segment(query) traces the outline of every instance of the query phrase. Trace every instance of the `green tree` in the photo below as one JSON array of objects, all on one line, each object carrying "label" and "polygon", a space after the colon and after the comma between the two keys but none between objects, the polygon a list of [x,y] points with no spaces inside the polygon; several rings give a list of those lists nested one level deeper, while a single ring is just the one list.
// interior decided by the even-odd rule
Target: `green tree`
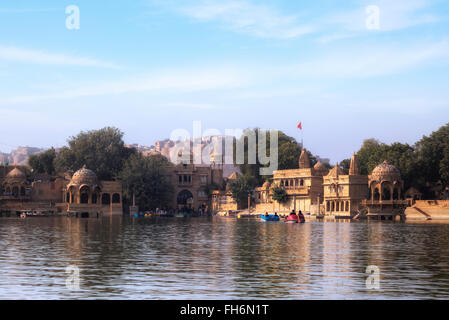
[{"label": "green tree", "polygon": [[367,175],[372,173],[373,169],[385,160],[399,169],[401,173],[401,177],[405,182],[405,190],[412,186],[418,187],[423,184],[420,181],[421,174],[419,172],[417,162],[417,158],[415,150],[412,146],[396,142],[390,145],[385,144],[373,139],[365,140],[361,148],[357,153],[358,157],[361,174]]},{"label": "green tree", "polygon": [[[260,170],[264,165],[259,162],[259,139],[260,135],[263,130],[257,128],[253,129],[246,129],[241,137],[235,141],[234,148],[234,161],[236,164],[236,155],[237,143],[244,145],[244,164],[237,164],[241,173],[244,175],[251,177],[256,181],[257,185],[261,185],[265,180],[270,178],[270,176],[260,176]],[[278,170],[294,169],[298,168],[299,157],[302,151],[301,147],[295,139],[287,135],[281,131],[277,131],[278,137],[278,147],[277,151],[278,155]],[[253,134],[255,138],[256,162],[255,164],[249,164],[248,157],[248,141],[251,140],[247,137]],[[270,150],[271,136],[269,131],[265,131],[266,137],[266,151],[268,158],[270,155]],[[317,161],[315,156],[313,156],[308,150],[308,153],[312,167]]]},{"label": "green tree", "polygon": [[424,136],[420,141],[416,143],[415,148],[417,152],[417,165],[421,173],[421,175],[428,185],[434,185],[441,184],[444,186],[449,186],[449,123],[432,133],[430,136]]},{"label": "green tree", "polygon": [[359,163],[360,173],[364,175],[370,174],[375,167],[385,160],[383,157],[384,144],[380,143],[377,139],[368,139],[363,142],[361,149],[357,153]]},{"label": "green tree", "polygon": [[447,148],[444,151],[444,155],[441,161],[440,162],[440,171],[439,169],[442,184],[445,186],[449,186],[449,147],[445,147]]},{"label": "green tree", "polygon": [[273,192],[272,199],[276,201],[280,204],[282,204],[288,201],[288,195],[286,191],[283,187],[279,186],[275,186],[273,189]]},{"label": "green tree", "polygon": [[346,173],[348,173],[350,168],[350,164],[351,160],[349,159],[346,159],[342,160],[339,164],[342,170]]},{"label": "green tree", "polygon": [[68,146],[61,149],[55,160],[55,166],[58,171],[62,171],[71,170],[75,171],[79,169],[84,165],[95,172],[100,179],[105,180],[112,180],[119,174],[122,169],[125,162],[137,150],[124,147],[123,134],[119,129],[111,127],[107,127],[102,129],[82,132],[68,140]]},{"label": "green tree", "polygon": [[237,180],[234,180],[229,183],[229,187],[231,192],[231,196],[237,203],[240,208],[248,208],[248,197],[252,192],[256,186],[257,180],[253,177],[246,175],[244,176],[239,176]]},{"label": "green tree", "polygon": [[136,198],[136,204],[143,210],[150,210],[158,208],[167,208],[171,203],[175,192],[170,180],[170,175],[167,169],[172,165],[165,157],[155,155],[144,157],[139,153],[135,153],[126,160],[122,170],[118,176],[119,180],[122,184],[124,197],[130,202],[134,194]]},{"label": "green tree", "polygon": [[279,170],[283,170],[294,169],[298,168],[298,163],[301,152],[301,148],[299,144],[294,141],[286,141],[279,146],[278,150],[278,164]]},{"label": "green tree", "polygon": [[29,157],[28,162],[29,166],[33,169],[33,172],[38,173],[45,173],[51,175],[55,173],[54,161],[56,157],[56,152],[54,148],[51,148],[39,154],[34,154]]},{"label": "green tree", "polygon": [[213,192],[217,190],[222,190],[223,188],[224,187],[216,183],[212,183],[207,185],[206,186],[204,189],[206,193],[210,197],[211,197]]}]

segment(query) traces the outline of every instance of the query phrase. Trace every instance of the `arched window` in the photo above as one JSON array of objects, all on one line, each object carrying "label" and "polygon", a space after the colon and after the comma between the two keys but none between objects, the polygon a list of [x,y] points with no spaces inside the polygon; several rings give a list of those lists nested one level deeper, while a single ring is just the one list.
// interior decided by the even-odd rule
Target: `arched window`
[{"label": "arched window", "polygon": [[393,199],[395,200],[399,200],[399,191],[398,187],[395,187],[394,190],[393,195]]},{"label": "arched window", "polygon": [[83,204],[88,204],[89,202],[89,192],[90,190],[88,186],[83,186],[80,190],[80,203]]},{"label": "arched window", "polygon": [[331,210],[332,212],[335,211],[335,202],[331,202]]},{"label": "arched window", "polygon": [[348,212],[350,211],[349,205],[349,201],[346,201],[345,207],[345,211]]},{"label": "arched window", "polygon": [[25,189],[26,188],[22,187],[20,189],[20,194],[21,196],[25,196],[25,192],[26,194],[25,190]]},{"label": "arched window", "polygon": [[93,193],[92,196],[92,204],[97,204],[98,195],[95,193]]},{"label": "arched window", "polygon": [[88,199],[89,197],[87,193],[81,193],[80,196],[80,203],[83,204],[88,204]]},{"label": "arched window", "polygon": [[328,200],[326,203],[326,211],[330,211],[330,203]]},{"label": "arched window", "polygon": [[102,204],[105,205],[109,205],[111,203],[110,194],[106,193],[105,192],[102,196]]},{"label": "arched window", "polygon": [[120,195],[118,193],[114,193],[112,197],[112,203],[120,203]]},{"label": "arched window", "polygon": [[19,188],[17,187],[13,187],[12,190],[12,194],[15,198],[16,197],[19,195]]},{"label": "arched window", "polygon": [[373,200],[375,201],[379,201],[380,199],[380,194],[378,189],[377,187],[374,191],[374,196]]},{"label": "arched window", "polygon": [[68,191],[66,194],[66,202],[69,203],[70,201],[70,194]]},{"label": "arched window", "polygon": [[304,181],[302,178],[300,181],[300,186],[304,186]]},{"label": "arched window", "polygon": [[391,192],[389,188],[390,187],[384,187],[382,191],[382,200],[391,200]]}]

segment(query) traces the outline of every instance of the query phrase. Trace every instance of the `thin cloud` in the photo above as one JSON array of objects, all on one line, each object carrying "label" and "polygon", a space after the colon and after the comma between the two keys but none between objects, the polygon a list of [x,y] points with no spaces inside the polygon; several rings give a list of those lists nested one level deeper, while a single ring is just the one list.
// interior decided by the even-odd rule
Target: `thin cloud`
[{"label": "thin cloud", "polygon": [[203,1],[201,4],[178,7],[177,12],[194,19],[203,22],[217,22],[224,28],[239,33],[261,38],[289,39],[298,37],[312,33],[315,29],[311,26],[299,23],[297,17],[280,13],[277,10],[266,5],[255,4],[247,1]]},{"label": "thin cloud", "polygon": [[0,8],[0,13],[30,13],[49,12],[62,11],[65,9],[57,8]]},{"label": "thin cloud", "polygon": [[248,98],[258,98],[258,91],[261,97],[295,95],[307,94],[311,89],[299,88],[290,92],[284,89],[278,92],[271,90],[267,90],[267,86],[284,82],[290,85],[299,84],[318,79],[323,83],[337,79],[363,79],[388,76],[394,74],[400,74],[415,69],[435,64],[449,64],[449,41],[446,39],[438,42],[406,46],[391,45],[381,47],[377,46],[360,48],[351,48],[349,54],[347,50],[327,53],[299,64],[286,63],[262,67],[255,65],[245,65],[223,68],[209,68],[169,71],[153,75],[128,77],[116,81],[110,82],[84,84],[76,87],[67,88],[61,87],[34,95],[20,95],[4,98],[0,103],[4,105],[12,104],[33,103],[50,100],[70,99],[99,96],[109,96],[127,94],[177,94],[198,92],[202,93],[219,91],[228,92],[232,90],[232,95],[241,99]]},{"label": "thin cloud", "polygon": [[77,98],[99,96],[106,96],[126,94],[147,93],[161,93],[171,92],[180,93],[199,92],[213,90],[231,89],[243,86],[248,82],[248,76],[242,72],[233,70],[210,69],[208,70],[187,70],[175,72],[167,72],[152,76],[141,76],[123,79],[113,82],[85,85],[70,89],[62,88],[53,92],[43,94],[18,96],[7,98],[0,102],[2,104],[10,104],[33,103],[45,100],[72,99]]},{"label": "thin cloud", "polygon": [[325,21],[330,25],[338,25],[342,26],[344,30],[355,31],[369,31],[366,27],[366,21],[367,17],[366,6],[373,5],[379,7],[379,12],[380,32],[385,32],[406,29],[414,26],[436,22],[440,19],[435,15],[424,12],[431,6],[431,2],[427,0],[375,0],[363,1],[364,5],[357,9],[337,14],[327,17]]},{"label": "thin cloud", "polygon": [[0,46],[0,61],[7,61],[24,63],[37,64],[50,65],[71,66],[92,67],[116,69],[121,69],[123,68],[115,64],[92,59],[61,54],[50,53],[39,50],[32,50],[15,47],[5,46]]},{"label": "thin cloud", "polygon": [[308,77],[335,78],[366,78],[384,76],[403,72],[415,68],[426,66],[433,63],[442,62],[449,63],[449,41],[446,39],[439,42],[416,45],[412,45],[407,47],[393,46],[375,46],[368,48],[359,49],[355,48],[353,50],[338,52],[333,52],[316,59],[302,63],[293,68],[288,71],[296,76]]}]

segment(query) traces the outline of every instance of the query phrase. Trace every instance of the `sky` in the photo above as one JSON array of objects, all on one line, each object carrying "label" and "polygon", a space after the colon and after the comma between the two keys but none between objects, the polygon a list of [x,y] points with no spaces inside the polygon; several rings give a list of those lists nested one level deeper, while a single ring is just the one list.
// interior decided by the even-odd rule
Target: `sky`
[{"label": "sky", "polygon": [[[169,138],[175,129],[185,129],[193,134],[193,121],[201,121],[202,129],[231,130],[248,128],[279,129],[299,140],[313,153],[335,162],[349,157],[359,149],[364,139],[375,138],[385,143],[400,142],[412,144],[449,122],[449,2],[442,0],[332,0],[305,1],[293,0],[262,1],[244,0],[171,0],[102,1],[82,0],[62,1],[2,0],[0,7],[0,151],[7,152],[19,146],[58,147],[65,145],[68,138],[84,130],[115,126],[125,133],[125,142],[151,146],[155,141]],[[71,5],[79,9],[79,21],[75,11],[66,11]],[[301,120],[304,131],[296,129]]]}]

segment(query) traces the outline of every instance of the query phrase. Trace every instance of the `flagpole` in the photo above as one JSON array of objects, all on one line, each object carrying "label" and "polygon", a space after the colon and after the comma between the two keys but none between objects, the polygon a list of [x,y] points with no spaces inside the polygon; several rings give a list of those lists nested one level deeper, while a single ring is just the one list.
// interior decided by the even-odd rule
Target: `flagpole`
[{"label": "flagpole", "polygon": [[301,149],[304,149],[303,137],[303,133],[302,122],[299,122],[298,126],[297,127],[301,132]]}]

